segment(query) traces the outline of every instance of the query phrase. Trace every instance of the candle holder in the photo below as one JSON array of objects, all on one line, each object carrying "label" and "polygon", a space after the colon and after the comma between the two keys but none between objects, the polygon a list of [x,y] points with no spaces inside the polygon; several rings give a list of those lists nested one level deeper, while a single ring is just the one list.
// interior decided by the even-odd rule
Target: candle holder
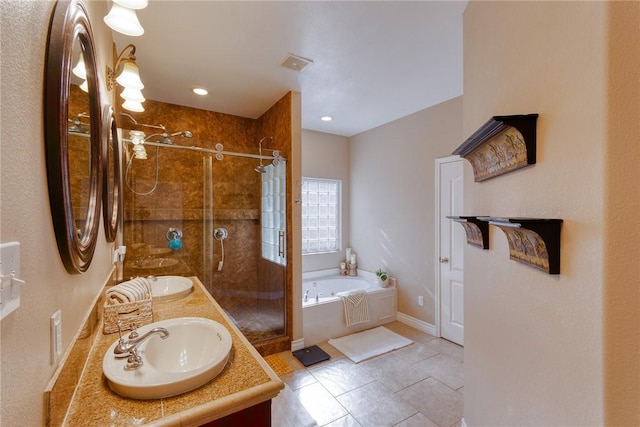
[{"label": "candle holder", "polygon": [[342,276],[346,276],[348,274],[347,270],[347,266],[346,262],[341,262],[340,265],[340,273],[338,273]]},{"label": "candle holder", "polygon": [[347,272],[349,276],[357,276],[357,264],[353,264],[349,263],[348,265],[347,263]]}]

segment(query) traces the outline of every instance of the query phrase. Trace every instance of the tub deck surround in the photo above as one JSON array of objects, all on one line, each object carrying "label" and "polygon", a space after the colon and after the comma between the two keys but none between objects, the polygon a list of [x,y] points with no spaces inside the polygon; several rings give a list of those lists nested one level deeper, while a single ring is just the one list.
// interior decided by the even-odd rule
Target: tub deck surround
[{"label": "tub deck surround", "polygon": [[174,397],[154,400],[135,400],[122,397],[110,390],[107,381],[102,372],[102,359],[109,346],[118,338],[118,334],[97,334],[62,426],[102,425],[127,425],[148,424],[162,426],[198,426],[256,406],[267,404],[285,386],[258,353],[227,317],[216,301],[208,294],[199,279],[192,277],[194,283],[193,292],[184,298],[174,301],[154,304],[154,321],[178,317],[203,317],[219,322],[229,330],[233,344],[230,358],[225,368],[215,379],[195,390]]},{"label": "tub deck surround", "polygon": [[[307,302],[302,301],[303,309],[303,326],[304,346],[308,346],[385,324],[397,320],[397,290],[395,286],[391,286],[384,288],[379,285],[375,274],[361,270],[358,271],[358,276],[340,276],[338,268],[303,274],[302,294],[309,290]],[[367,290],[369,321],[346,326],[343,302],[337,293],[351,290]],[[316,293],[322,293],[316,304]]]}]

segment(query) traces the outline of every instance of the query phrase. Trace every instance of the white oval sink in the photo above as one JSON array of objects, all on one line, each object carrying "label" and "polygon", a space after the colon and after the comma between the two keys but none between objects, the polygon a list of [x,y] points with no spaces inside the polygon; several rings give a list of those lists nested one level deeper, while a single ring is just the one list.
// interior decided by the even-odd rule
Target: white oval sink
[{"label": "white oval sink", "polygon": [[185,277],[179,276],[158,276],[154,279],[148,279],[151,286],[152,294],[153,299],[159,302],[165,302],[181,298],[187,295],[191,292],[193,285],[191,280]]},{"label": "white oval sink", "polygon": [[170,397],[198,388],[216,377],[224,368],[228,360],[232,345],[231,335],[223,325],[210,319],[185,317],[154,322],[137,329],[140,336],[157,327],[166,328],[170,335],[165,339],[156,334],[150,337],[137,348],[143,363],[139,368],[126,370],[127,358],[115,358],[114,349],[118,343],[117,339],[109,348],[103,359],[103,372],[108,380],[111,389],[122,396],[137,399],[154,399]]}]

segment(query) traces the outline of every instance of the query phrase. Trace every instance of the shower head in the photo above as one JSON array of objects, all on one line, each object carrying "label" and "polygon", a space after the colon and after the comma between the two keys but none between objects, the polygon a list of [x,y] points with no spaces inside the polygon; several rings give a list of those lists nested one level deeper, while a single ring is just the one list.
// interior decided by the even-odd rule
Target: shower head
[{"label": "shower head", "polygon": [[182,136],[188,138],[192,138],[192,134],[191,132],[187,130],[188,131],[182,131],[173,133],[168,136]]},{"label": "shower head", "polygon": [[[144,137],[144,142],[164,143],[169,145],[173,144],[168,133],[164,132],[165,133],[155,133],[148,136]],[[161,137],[157,140],[151,141],[151,140],[156,137]]]},{"label": "shower head", "polygon": [[273,140],[273,137],[269,136],[266,136],[259,140],[259,166],[257,166],[254,170],[259,173],[266,173],[266,169],[264,165],[263,166],[262,151],[262,142],[267,139],[269,139]]},{"label": "shower head", "polygon": [[71,121],[72,125],[68,127],[68,131],[74,133],[88,134],[90,133],[88,129],[86,127],[80,120],[75,120]]},{"label": "shower head", "polygon": [[86,113],[80,113],[73,118],[67,121],[73,125],[68,127],[68,131],[76,133],[89,134],[89,130],[81,120],[81,118],[89,118],[90,116]]},{"label": "shower head", "polygon": [[188,138],[192,138],[192,133],[189,131],[181,131],[170,134],[169,133],[165,131],[164,133],[151,135],[149,138],[152,136],[157,136],[157,135],[161,136],[160,140],[157,142],[169,145],[173,145],[173,141],[172,141],[171,137],[178,136],[182,136]]}]

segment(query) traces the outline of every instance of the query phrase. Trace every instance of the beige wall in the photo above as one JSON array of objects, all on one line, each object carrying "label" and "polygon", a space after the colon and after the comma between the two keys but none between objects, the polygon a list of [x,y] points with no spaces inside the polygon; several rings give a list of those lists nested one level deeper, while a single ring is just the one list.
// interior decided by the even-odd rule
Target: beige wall
[{"label": "beige wall", "polygon": [[[333,179],[342,181],[342,211],[341,236],[343,249],[349,246],[350,222],[349,218],[350,214],[349,197],[350,199],[348,138],[341,136],[303,129],[302,136],[302,177]],[[302,256],[303,272],[313,271],[325,269],[338,268],[340,263],[344,258],[344,250],[332,253],[312,255],[306,255]]]},{"label": "beige wall", "polygon": [[[47,36],[50,18],[55,2],[1,1],[0,17],[2,30],[1,89],[1,201],[0,238],[2,242],[18,241],[21,245],[21,262],[22,278],[27,284],[22,288],[21,307],[1,321],[1,393],[0,424],[8,426],[35,426],[43,424],[43,391],[56,367],[49,363],[49,317],[58,309],[62,309],[62,323],[63,349],[67,348],[80,326],[91,304],[111,274],[111,245],[105,241],[102,226],[92,265],[86,273],[79,275],[68,275],[58,255],[49,206],[44,152],[43,91]],[[111,55],[111,35],[101,21],[106,11],[106,3],[89,2],[90,15],[94,33],[102,42],[96,45],[100,71],[104,70],[104,58]]]},{"label": "beige wall", "polygon": [[[351,137],[349,142],[351,203],[351,245],[358,256],[358,267],[372,272],[380,268],[386,269],[399,282],[398,311],[430,324],[435,324],[434,277],[435,248],[434,243],[435,158],[448,156],[462,141],[462,98],[458,97],[363,133]],[[418,295],[424,296],[424,307],[417,306]]]},{"label": "beige wall", "polygon": [[[626,25],[608,21],[609,6],[602,2],[470,2],[464,15],[464,135],[469,135],[493,115],[539,113],[537,165],[481,183],[465,182],[465,209],[467,214],[563,218],[560,276],[551,276],[508,259],[507,238],[496,228],[490,227],[490,251],[465,250],[465,421],[470,427],[486,425],[605,425],[638,425],[638,352],[628,355],[638,337],[638,293],[624,284],[638,283],[638,246],[624,245],[607,237],[614,230],[622,241],[626,232],[638,237],[638,220],[623,213],[611,200],[638,209],[638,173],[623,156],[638,158],[638,17],[638,4],[626,3],[624,15],[629,15]],[[626,66],[634,70],[626,90],[635,89],[635,104],[626,104],[609,93],[617,78],[607,74],[611,67],[608,40],[617,33],[613,51],[626,53]],[[629,120],[612,127],[611,120],[624,109]],[[610,379],[624,370],[627,376],[626,387]],[[609,293],[618,302],[628,300],[617,308],[602,298]],[[631,363],[613,368],[608,364],[617,358]],[[617,416],[602,403],[618,402]],[[626,356],[605,357],[616,354],[615,347]],[[614,326],[605,320],[623,319]],[[621,337],[636,332],[635,339]],[[627,416],[635,411],[635,422]],[[635,126],[636,132],[628,132],[629,126]]]}]

